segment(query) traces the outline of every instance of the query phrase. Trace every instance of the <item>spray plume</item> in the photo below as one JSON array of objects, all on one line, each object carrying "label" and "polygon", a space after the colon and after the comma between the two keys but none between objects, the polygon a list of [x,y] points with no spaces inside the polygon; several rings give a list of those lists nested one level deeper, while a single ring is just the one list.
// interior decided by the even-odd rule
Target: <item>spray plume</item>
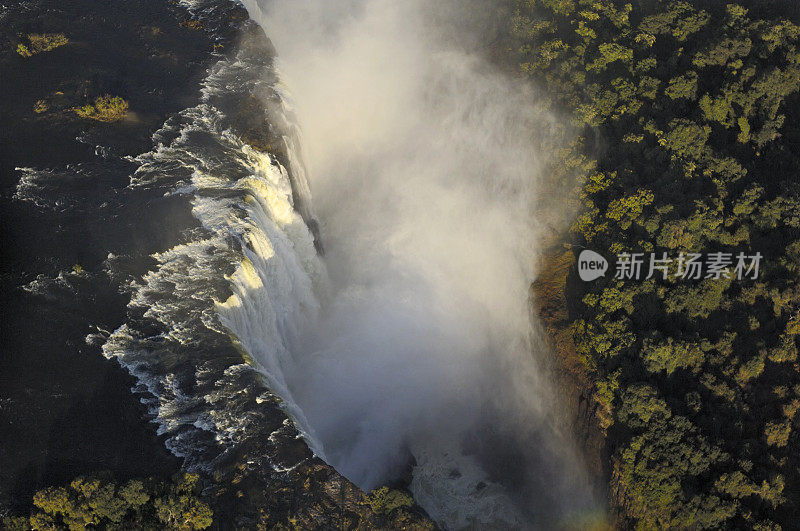
[{"label": "spray plume", "polygon": [[558,118],[539,109],[533,89],[498,72],[476,50],[481,42],[480,21],[491,19],[491,2],[356,0],[245,0],[246,7],[276,46],[280,74],[290,93],[303,134],[303,145],[326,254],[324,258],[329,280],[321,294],[319,316],[306,324],[290,345],[293,362],[283,369],[287,387],[319,452],[345,475],[367,490],[398,479],[413,467],[411,486],[417,499],[435,519],[449,527],[553,525],[594,506],[585,477],[556,419],[558,410],[546,376],[538,331],[530,324],[528,292],[547,214],[536,208],[543,170],[550,155],[536,149],[558,124]]}]

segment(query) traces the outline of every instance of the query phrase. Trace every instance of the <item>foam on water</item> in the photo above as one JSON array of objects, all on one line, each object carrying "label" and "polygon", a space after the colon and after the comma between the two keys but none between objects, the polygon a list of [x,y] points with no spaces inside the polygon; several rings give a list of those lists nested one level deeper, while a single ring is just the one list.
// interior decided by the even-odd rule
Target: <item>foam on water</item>
[{"label": "foam on water", "polygon": [[[484,458],[491,451],[467,449],[468,435],[482,435],[478,420],[504,408],[525,410],[518,424],[546,417],[549,411],[533,397],[530,404],[491,403],[491,382],[542,391],[537,371],[529,362],[532,346],[527,311],[532,245],[520,249],[519,228],[527,229],[530,203],[515,160],[493,154],[500,135],[487,114],[456,102],[443,131],[424,137],[415,126],[384,135],[411,148],[415,157],[391,159],[393,146],[384,152],[394,165],[376,176],[373,184],[385,187],[385,203],[343,201],[346,216],[361,216],[357,234],[340,235],[332,254],[361,248],[363,254],[344,260],[356,281],[331,283],[326,270],[306,168],[303,136],[294,115],[296,107],[271,60],[243,48],[237,55],[221,58],[204,79],[200,103],[170,118],[154,135],[152,151],[125,160],[136,165],[127,191],[145,191],[172,201],[189,201],[196,225],[183,231],[178,244],[151,255],[152,264],[145,274],[128,274],[124,257],[110,255],[104,269],[131,296],[127,321],[111,333],[100,330],[86,338],[129,370],[169,449],[192,467],[212,471],[241,442],[257,436],[267,448],[265,465],[278,475],[297,467],[298,457],[279,457],[281,446],[302,435],[312,451],[367,490],[412,471],[411,488],[417,500],[436,521],[449,528],[475,527],[524,528],[528,521],[509,486],[488,471]],[[68,187],[95,185],[78,167],[63,171],[24,169],[14,198],[48,209],[81,208]],[[242,102],[254,95],[267,104],[264,117],[281,143],[272,154],[258,151],[237,136],[232,120]],[[442,53],[438,67],[449,75],[429,91],[443,94],[485,74],[479,69]],[[403,210],[404,218],[449,229],[449,234],[381,227],[384,210]],[[486,82],[470,99],[505,108],[507,98],[521,99],[501,83]],[[69,285],[69,272],[53,280],[38,277],[25,288],[34,294]],[[386,246],[365,249],[347,244],[346,237],[369,239],[386,235]],[[474,245],[474,238],[494,241],[507,254],[497,257]],[[199,16],[216,4],[203,0],[182,0]],[[458,152],[457,164],[439,160],[439,153]],[[467,130],[489,131],[476,145]],[[357,189],[328,187],[332,194],[357,194]],[[277,418],[266,410],[276,403],[284,410]],[[59,196],[42,192],[60,186],[65,192]],[[570,454],[566,446],[542,455]],[[326,221],[334,223],[337,213],[328,208]],[[98,147],[98,158],[114,156]],[[475,378],[496,371],[500,378]],[[527,149],[527,140],[521,135],[516,141]],[[509,221],[509,209],[521,214]],[[261,8],[250,0],[251,13]]]},{"label": "foam on water", "polygon": [[290,86],[297,99],[291,106],[303,126],[330,276],[330,296],[320,297],[319,317],[290,354],[293,363],[266,368],[281,371],[331,464],[365,490],[411,475],[411,489],[422,506],[443,526],[524,527],[534,522],[547,527],[593,503],[569,441],[559,429],[558,407],[543,364],[544,343],[530,319],[528,293],[546,221],[556,224],[570,213],[551,215],[557,205],[542,207],[541,182],[551,152],[559,147],[559,118],[538,104],[534,88],[504,75],[475,51],[486,43],[468,45],[461,22],[489,4],[460,1],[322,0],[243,0],[248,11],[274,41],[287,85],[274,84],[285,96]]},{"label": "foam on water", "polygon": [[[253,149],[234,134],[225,111],[261,83],[261,90],[270,91],[262,82],[271,66],[242,52],[235,57],[223,59],[212,68],[202,86],[202,102],[171,119],[154,136],[154,150],[129,160],[139,165],[131,180],[130,188],[163,189],[164,195],[191,195],[192,213],[203,228],[185,233],[186,242],[152,256],[157,265],[134,284],[129,310],[132,320],[112,333],[102,348],[106,356],[116,358],[138,378],[161,434],[167,435],[169,448],[195,466],[210,467],[207,435],[223,447],[243,438],[252,424],[227,393],[237,394],[234,382],[256,368],[293,420],[287,425],[304,433],[311,447],[322,453],[293,398],[283,375],[291,359],[291,345],[303,324],[314,320],[319,307],[315,294],[325,282],[325,271],[316,254],[313,237],[294,204],[293,182],[300,182],[274,156]],[[222,336],[244,352],[250,365],[234,364],[216,359],[210,341],[223,341]],[[289,471],[295,464],[274,462],[275,471]],[[286,429],[282,428],[272,434],[275,445]],[[276,400],[269,392],[259,402]],[[187,357],[191,348],[198,348],[194,359]]]}]

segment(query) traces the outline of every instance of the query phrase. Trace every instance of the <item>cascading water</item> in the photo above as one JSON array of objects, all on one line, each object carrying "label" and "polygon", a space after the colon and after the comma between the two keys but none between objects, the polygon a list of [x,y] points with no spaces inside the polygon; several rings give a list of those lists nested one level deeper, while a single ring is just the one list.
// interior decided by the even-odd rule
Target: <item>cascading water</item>
[{"label": "cascading water", "polygon": [[[213,470],[215,455],[224,456],[226,448],[261,431],[253,426],[261,414],[252,402],[275,401],[274,392],[318,455],[323,455],[287,386],[285,374],[291,361],[291,346],[304,322],[314,322],[319,308],[318,296],[326,285],[324,269],[315,250],[315,239],[303,217],[313,226],[314,220],[307,184],[297,155],[288,155],[290,172],[275,156],[254,149],[233,133],[232,117],[240,104],[253,94],[277,103],[270,117],[283,128],[272,135],[285,143],[279,150],[291,153],[296,139],[281,105],[270,58],[257,49],[244,49],[232,58],[221,58],[203,83],[201,104],[180,113],[155,134],[156,149],[133,159],[139,166],[131,180],[130,189],[163,189],[165,195],[182,195],[192,197],[192,213],[202,226],[185,232],[183,243],[153,256],[157,266],[131,287],[134,294],[129,305],[129,321],[111,334],[102,347],[106,356],[116,358],[137,377],[170,448],[192,466]],[[257,369],[271,391],[253,399],[243,392],[253,388],[251,367]],[[282,425],[272,435],[282,434],[267,453],[280,453],[279,446],[293,437]],[[231,364],[231,358],[242,357],[223,344],[232,340],[251,364]],[[293,466],[293,462],[272,462],[275,471]]]},{"label": "cascading water", "polygon": [[[237,442],[260,434],[268,423],[269,467],[282,472],[298,462],[279,449],[294,437],[291,427],[263,419],[252,404],[279,400],[312,450],[365,490],[407,476],[416,499],[434,519],[449,528],[551,526],[595,506],[567,438],[560,432],[543,368],[532,353],[541,347],[528,315],[528,293],[544,211],[535,210],[537,176],[547,157],[535,149],[535,135],[547,136],[557,120],[535,107],[530,90],[505,78],[458,44],[460,38],[435,35],[426,19],[433,4],[425,1],[348,0],[336,5],[310,0],[265,4],[245,0],[246,7],[276,43],[284,79],[271,62],[245,45],[235,58],[222,58],[204,82],[202,103],[173,118],[155,135],[156,149],[135,159],[139,165],[130,186],[188,196],[200,227],[186,231],[181,244],[153,256],[156,266],[131,288],[130,321],[111,334],[102,349],[136,374],[171,449],[193,466],[210,469]],[[231,119],[248,96],[263,101],[277,145],[264,152],[253,149],[233,130]],[[271,392],[250,396],[255,368]],[[231,338],[250,364],[242,364],[229,347]],[[455,4],[444,1],[433,14],[440,18]],[[314,201],[305,175],[308,161]]]},{"label": "cascading water", "polygon": [[[329,277],[316,319],[302,321],[288,344],[290,362],[280,367],[293,403],[297,405],[312,445],[346,476],[368,490],[402,476],[411,467],[411,488],[418,502],[439,522],[454,529],[470,525],[499,527],[555,524],[593,507],[590,489],[569,443],[554,417],[558,411],[541,364],[531,353],[541,348],[538,331],[531,328],[527,298],[541,227],[553,210],[536,210],[538,176],[548,157],[536,149],[557,125],[557,118],[537,108],[530,89],[501,75],[473,52],[454,21],[481,3],[368,0],[348,0],[334,5],[320,1],[245,0],[244,5],[273,41],[304,132]],[[262,359],[271,331],[240,322],[230,328],[256,360]]]}]

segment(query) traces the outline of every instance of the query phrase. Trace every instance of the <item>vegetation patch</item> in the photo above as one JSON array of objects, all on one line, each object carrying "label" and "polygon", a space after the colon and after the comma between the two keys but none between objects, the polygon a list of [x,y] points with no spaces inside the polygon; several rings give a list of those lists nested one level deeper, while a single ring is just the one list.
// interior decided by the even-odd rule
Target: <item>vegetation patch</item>
[{"label": "vegetation patch", "polygon": [[40,34],[35,33],[27,35],[25,39],[28,43],[19,43],[16,50],[19,55],[23,57],[30,57],[39,53],[46,52],[65,45],[69,42],[68,38],[62,33],[44,33]]},{"label": "vegetation patch", "polygon": [[94,120],[102,122],[115,122],[123,119],[127,114],[129,107],[128,102],[119,96],[104,95],[99,97],[91,104],[76,108],[75,111],[81,118]]},{"label": "vegetation patch", "polygon": [[20,531],[34,530],[83,529],[168,529],[193,530],[206,529],[213,524],[213,513],[210,507],[200,496],[200,479],[196,474],[180,473],[174,476],[171,482],[158,482],[150,480],[131,480],[125,483],[117,483],[106,475],[77,477],[67,486],[46,488],[34,494],[31,514],[26,516],[6,517],[2,522],[5,529]]},{"label": "vegetation patch", "polygon": [[[678,260],[669,264],[669,278],[656,275],[634,279],[610,273],[590,283],[567,270],[563,288],[545,275],[540,286],[545,304],[556,299],[553,290],[564,289],[567,312],[558,315],[549,307],[562,333],[570,335],[595,401],[594,412],[607,437],[610,504],[622,529],[790,529],[800,520],[800,326],[800,292],[796,280],[800,270],[800,160],[796,147],[800,133],[800,22],[795,3],[786,0],[723,2],[575,0],[515,0],[508,22],[509,42],[518,71],[546,89],[550,104],[561,111],[578,130],[578,139],[561,164],[582,180],[577,218],[566,239],[573,245],[594,250],[609,259],[626,252],[658,257],[761,252],[765,262],[758,278],[703,278],[678,282]],[[554,174],[552,180],[575,177]]]},{"label": "vegetation patch", "polygon": [[188,28],[194,30],[201,30],[205,27],[199,20],[189,19],[188,18],[181,21],[180,26]]},{"label": "vegetation patch", "polygon": [[402,508],[410,508],[414,506],[413,498],[409,495],[401,491],[390,489],[385,486],[374,490],[369,494],[367,499],[371,508],[375,513],[387,515],[393,511]]},{"label": "vegetation patch", "polygon": [[49,106],[46,100],[42,99],[40,99],[34,104],[33,111],[38,114],[44,113],[45,112],[49,110]]},{"label": "vegetation patch", "polygon": [[163,35],[163,31],[160,27],[151,25],[149,26],[143,26],[140,30],[140,35],[152,38],[156,38]]}]

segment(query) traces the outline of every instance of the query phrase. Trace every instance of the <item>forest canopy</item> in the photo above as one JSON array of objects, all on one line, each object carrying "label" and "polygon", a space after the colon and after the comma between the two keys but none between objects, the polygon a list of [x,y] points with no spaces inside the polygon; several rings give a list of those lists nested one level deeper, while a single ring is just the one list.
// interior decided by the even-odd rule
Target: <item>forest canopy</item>
[{"label": "forest canopy", "polygon": [[3,521],[4,527],[11,530],[45,530],[68,529],[72,531],[88,529],[157,529],[196,530],[209,528],[213,522],[212,508],[200,497],[200,477],[196,474],[178,473],[171,482],[133,479],[124,483],[117,483],[107,474],[77,477],[66,486],[50,487],[38,491],[33,498],[33,509],[30,516],[8,517]]},{"label": "forest canopy", "polygon": [[797,340],[800,333],[800,226],[798,96],[800,85],[800,17],[794,2],[720,2],[573,0],[516,0],[509,20],[510,48],[519,72],[544,89],[553,109],[569,117],[580,137],[559,159],[562,170],[553,174],[569,188],[575,179],[578,214],[566,240],[610,258],[622,253],[666,254],[759,253],[764,256],[758,277],[678,279],[672,263],[669,275],[643,279],[603,277],[589,284],[570,274],[565,287],[570,307],[568,328],[590,382],[606,441],[609,500],[621,526],[641,528],[729,527],[759,529],[791,528],[800,518],[800,448],[797,425],[800,406],[800,371]]}]

